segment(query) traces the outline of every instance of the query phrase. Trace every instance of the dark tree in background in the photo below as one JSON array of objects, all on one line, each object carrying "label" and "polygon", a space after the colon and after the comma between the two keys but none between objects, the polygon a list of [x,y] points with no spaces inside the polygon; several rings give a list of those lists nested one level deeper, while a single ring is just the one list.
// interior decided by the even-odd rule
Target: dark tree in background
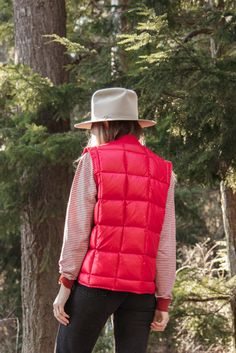
[{"label": "dark tree in background", "polygon": [[[33,190],[28,195],[26,204],[22,210],[21,217],[21,244],[22,282],[21,287],[23,315],[23,353],[52,352],[54,343],[56,328],[59,324],[54,318],[52,312],[52,304],[58,285],[55,277],[59,252],[63,230],[65,207],[70,181],[68,175],[68,166],[58,165],[46,166],[40,171]],[[66,12],[64,0],[14,0],[15,49],[15,63],[29,65],[34,71],[51,80],[55,86],[67,82],[67,74],[63,67],[66,63],[65,48],[57,43],[49,42],[48,38],[43,37],[44,34],[50,34],[54,33],[62,36],[66,36]],[[50,110],[41,112],[38,118],[40,123],[52,134],[69,130],[69,120],[54,120]],[[21,177],[23,183],[25,175]]]}]

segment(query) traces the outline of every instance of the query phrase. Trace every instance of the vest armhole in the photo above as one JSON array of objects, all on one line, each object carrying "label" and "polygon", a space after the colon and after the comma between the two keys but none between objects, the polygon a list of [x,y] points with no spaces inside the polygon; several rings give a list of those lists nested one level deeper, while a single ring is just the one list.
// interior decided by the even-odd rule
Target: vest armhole
[{"label": "vest armhole", "polygon": [[97,171],[98,169],[96,165],[98,156],[96,155],[97,151],[93,150],[95,149],[91,147],[85,147],[83,150],[82,155],[89,152],[90,156],[92,162],[93,170],[94,181],[95,180],[97,187],[98,185]]},{"label": "vest armhole", "polygon": [[167,171],[168,179],[168,183],[170,186],[172,172],[173,170],[173,163],[171,161],[167,161]]},{"label": "vest armhole", "polygon": [[87,152],[89,152],[90,148],[89,147],[85,147],[82,152],[82,155],[86,153]]}]

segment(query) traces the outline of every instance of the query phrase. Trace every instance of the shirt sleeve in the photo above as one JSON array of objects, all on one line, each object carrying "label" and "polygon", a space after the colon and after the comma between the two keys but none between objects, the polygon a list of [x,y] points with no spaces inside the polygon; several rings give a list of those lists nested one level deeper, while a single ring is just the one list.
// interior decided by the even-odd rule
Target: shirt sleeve
[{"label": "shirt sleeve", "polygon": [[73,180],[67,206],[64,230],[63,241],[60,257],[58,263],[60,276],[57,283],[63,283],[66,287],[71,288],[78,275],[89,245],[89,240],[93,223],[93,214],[96,201],[97,188],[93,173],[92,159],[88,151],[80,157]]},{"label": "shirt sleeve", "polygon": [[158,251],[156,259],[156,290],[155,295],[157,299],[157,309],[163,311],[169,311],[169,306],[173,298],[172,295],[172,291],[174,284],[176,276],[176,228],[175,209],[174,192],[175,186],[175,182],[177,181],[175,173],[172,170],[170,185],[168,190],[165,215],[159,243]]}]

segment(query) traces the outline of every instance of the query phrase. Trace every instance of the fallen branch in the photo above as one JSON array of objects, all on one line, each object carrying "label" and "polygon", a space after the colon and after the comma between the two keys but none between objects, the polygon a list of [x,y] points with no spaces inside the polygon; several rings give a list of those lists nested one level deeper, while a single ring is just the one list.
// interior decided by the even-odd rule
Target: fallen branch
[{"label": "fallen branch", "polygon": [[195,297],[197,298],[192,297],[186,298],[184,301],[202,302],[204,302],[218,300],[230,300],[230,295],[221,295],[223,296],[218,296],[203,298],[199,298]]}]

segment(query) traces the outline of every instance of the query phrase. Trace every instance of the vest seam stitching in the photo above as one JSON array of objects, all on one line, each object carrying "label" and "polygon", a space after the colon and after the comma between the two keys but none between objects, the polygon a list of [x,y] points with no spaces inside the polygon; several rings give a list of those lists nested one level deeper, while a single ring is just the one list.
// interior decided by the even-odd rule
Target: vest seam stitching
[{"label": "vest seam stitching", "polygon": [[[119,277],[117,278],[128,281],[144,282],[150,282],[150,280],[144,280],[146,279],[138,280],[130,279]],[[92,274],[90,275],[95,277],[99,276],[100,277],[113,278],[111,275],[111,277],[107,275],[102,275],[98,274],[94,275]],[[117,290],[119,289],[114,289]],[[96,288],[98,288],[97,286]]]},{"label": "vest seam stitching", "polygon": [[[90,285],[90,277],[92,273],[94,262],[95,257],[96,253],[97,249],[96,251],[97,248],[96,247],[93,252],[93,257],[92,261],[91,270],[89,274],[89,281],[88,281]],[[93,149],[97,152],[95,152],[96,154],[96,158],[95,158],[97,163],[98,163],[99,168],[98,170],[96,165],[96,173],[99,169],[100,172],[100,162],[99,158],[100,158],[98,151],[98,149],[97,148]],[[97,238],[98,228],[96,224],[95,241],[95,246],[97,247]],[[98,219],[99,219],[100,207],[100,203],[98,203],[97,218]],[[99,181],[97,180],[98,181],[98,185],[99,185]]]},{"label": "vest seam stitching", "polygon": [[[98,200],[111,201],[124,201],[121,199],[111,199],[99,197]],[[144,200],[130,199],[126,199],[126,201],[130,201],[143,202],[148,202],[149,200]],[[158,205],[154,202],[150,200],[150,203],[151,203],[155,205],[160,208],[165,209],[165,206],[163,207],[159,205]]]},{"label": "vest seam stitching", "polygon": [[123,146],[124,156],[124,162],[126,174],[125,179],[125,183],[124,187],[125,189],[124,193],[123,214],[123,224],[121,238],[120,246],[119,247],[118,258],[115,277],[114,284],[115,289],[118,275],[117,277],[119,267],[120,259],[120,255],[121,249],[123,245],[124,233],[124,225],[126,210],[126,206],[127,188],[127,165],[126,152],[124,143],[121,145]]},{"label": "vest seam stitching", "polygon": [[146,158],[148,165],[148,196],[147,201],[148,203],[146,212],[146,216],[145,221],[146,219],[145,232],[145,237],[144,254],[141,256],[143,257],[142,270],[142,277],[140,278],[145,278],[144,274],[144,270],[145,268],[144,263],[146,266],[147,246],[147,236],[149,231],[148,224],[148,219],[150,203],[150,166],[150,162],[148,153],[146,153],[146,149],[144,148],[143,148]]},{"label": "vest seam stitching", "polygon": [[[102,171],[102,173],[107,173],[114,174],[112,173],[121,174],[125,174],[133,176],[137,176],[146,177],[148,178],[149,176],[141,175],[127,173],[121,172],[114,172]],[[160,181],[160,180],[154,177],[150,176],[151,179],[152,179],[156,180],[160,182],[168,185],[168,182],[164,181]],[[150,158],[152,157],[148,157],[148,159]]]},{"label": "vest seam stitching", "polygon": [[[128,254],[140,256],[141,255],[145,255],[153,259],[156,257],[148,254],[142,253],[137,253],[135,254],[131,252],[120,252],[123,254]],[[99,249],[99,251],[103,252],[104,253],[108,253],[106,252],[113,253],[117,253],[116,251],[104,250]],[[90,249],[93,250],[95,249]]]},{"label": "vest seam stitching", "polygon": [[[171,176],[172,166],[172,162],[169,162],[169,160],[166,164],[166,170],[167,180],[166,184],[168,185],[166,194],[165,203],[165,207],[162,209],[164,209],[163,220],[164,220],[166,212],[166,209],[167,197],[170,186]],[[162,227],[160,231],[160,236],[162,231],[163,225],[163,224],[162,222]],[[160,242],[160,237],[159,240]]]},{"label": "vest seam stitching", "polygon": [[[97,158],[92,158],[93,165],[94,171],[95,180],[98,187],[98,179],[97,175],[98,173],[98,169],[96,164]],[[92,149],[91,147],[91,158],[93,154],[94,156],[94,151],[96,151],[96,149]]]}]

